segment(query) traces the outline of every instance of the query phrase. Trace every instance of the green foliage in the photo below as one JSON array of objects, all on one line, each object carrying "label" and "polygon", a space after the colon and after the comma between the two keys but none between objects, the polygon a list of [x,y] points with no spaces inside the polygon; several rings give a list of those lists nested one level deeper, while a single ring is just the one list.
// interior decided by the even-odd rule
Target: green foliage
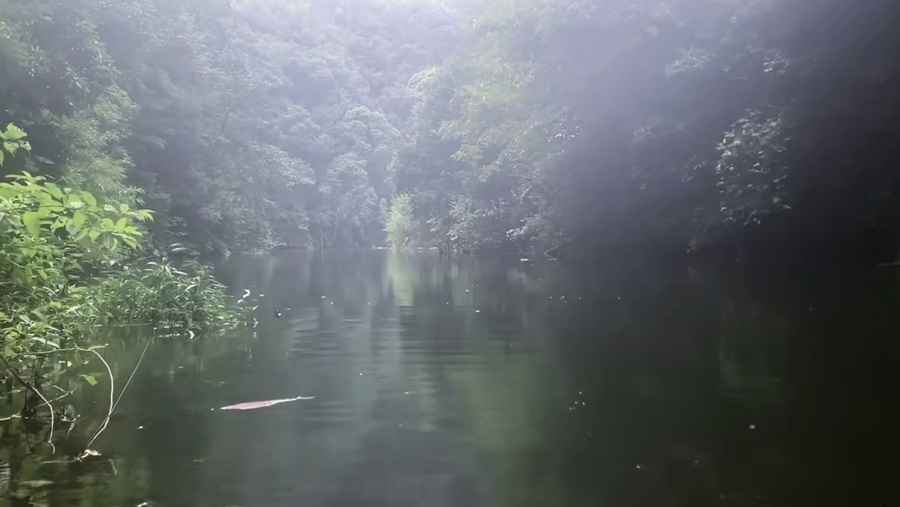
[{"label": "green foliage", "polygon": [[403,249],[410,245],[413,240],[414,231],[413,226],[414,209],[412,197],[408,194],[400,194],[393,197],[387,214],[386,225],[386,231],[390,245],[395,249]]},{"label": "green foliage", "polygon": [[[492,2],[359,2],[265,0],[174,2],[168,1],[0,0],[0,100],[4,105],[0,121],[15,119],[28,128],[43,154],[21,168],[108,199],[136,206],[141,201],[158,212],[154,232],[161,238],[189,238],[204,250],[260,250],[276,246],[359,247],[384,242],[388,204],[396,194],[410,194],[417,242],[469,250],[507,248],[534,250],[624,244],[681,251],[716,230],[736,238],[759,225],[791,222],[815,228],[820,210],[835,219],[860,215],[869,225],[848,222],[847,228],[892,228],[896,177],[882,166],[894,158],[867,146],[890,146],[884,115],[898,100],[887,84],[897,72],[889,56],[898,48],[890,26],[896,8],[885,0],[842,8],[860,20],[853,30],[833,29],[835,0],[804,7],[769,1],[508,0]],[[5,158],[23,150],[11,144],[0,151]],[[846,200],[837,194],[849,187],[860,199]],[[859,153],[870,153],[873,163],[856,164]]]},{"label": "green foliage", "polygon": [[20,151],[30,152],[31,148],[30,143],[26,140],[27,134],[14,124],[10,123],[5,130],[0,130],[0,168],[4,165],[5,160],[7,156],[14,157]]},{"label": "green foliage", "polygon": [[[100,329],[113,325],[145,324],[169,335],[192,335],[229,329],[240,322],[236,306],[205,267],[196,264],[183,271],[166,262],[136,259],[146,232],[143,225],[154,217],[149,210],[135,209],[126,203],[100,199],[91,192],[55,184],[43,177],[24,172],[10,176],[0,186],[0,355],[9,372],[17,379],[29,378],[28,392],[40,393],[44,382],[53,382],[67,371],[58,361],[46,361],[46,354],[59,350],[81,350]],[[3,132],[3,150],[9,154],[30,149],[24,132],[11,124]],[[96,378],[88,374],[82,378],[89,385],[96,385]]]},{"label": "green foliage", "polygon": [[47,337],[48,332],[58,339],[65,337],[59,327],[67,320],[62,313],[72,308],[61,302],[77,292],[79,281],[122,259],[137,248],[143,233],[136,224],[151,219],[151,214],[145,210],[133,210],[126,205],[102,204],[90,193],[56,185],[29,173],[10,176],[8,182],[0,183],[0,285],[2,310],[6,317],[2,330],[6,348],[38,336]]},{"label": "green foliage", "polygon": [[[863,229],[885,231],[897,228],[897,172],[889,170],[893,149],[886,139],[891,128],[878,105],[900,102],[887,77],[899,75],[891,57],[900,47],[888,20],[897,18],[896,4],[881,0],[842,11],[858,20],[853,31],[833,27],[836,2],[830,1],[806,8],[774,2],[595,2],[575,0],[511,0],[470,8],[470,30],[455,57],[416,76],[409,84],[417,96],[410,139],[394,163],[397,191],[414,196],[414,227],[432,234],[427,242],[469,250],[511,247],[523,249],[570,247],[567,251],[590,252],[594,248],[628,248],[681,254],[686,245],[752,237],[760,231],[794,226],[796,241],[803,235],[840,241],[823,227],[826,214],[851,238]],[[872,137],[886,140],[875,151]],[[828,26],[841,36],[804,36],[831,33]]]},{"label": "green foliage", "polygon": [[120,324],[145,324],[164,334],[183,335],[187,333],[199,334],[227,330],[235,327],[242,322],[233,301],[226,294],[225,287],[213,278],[207,267],[197,264],[179,268],[165,260],[132,262],[113,275],[104,277],[86,293],[86,301],[74,303],[91,309],[91,315],[83,315],[81,321],[94,328]]}]

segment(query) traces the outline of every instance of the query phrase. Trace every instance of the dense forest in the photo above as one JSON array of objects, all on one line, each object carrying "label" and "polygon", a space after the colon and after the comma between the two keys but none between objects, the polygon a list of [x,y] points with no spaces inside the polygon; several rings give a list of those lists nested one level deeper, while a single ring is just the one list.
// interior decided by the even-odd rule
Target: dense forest
[{"label": "dense forest", "polygon": [[[53,391],[98,384],[97,374],[76,374],[71,364],[102,363],[101,374],[115,377],[93,337],[108,326],[152,325],[154,336],[192,338],[258,324],[260,300],[219,283],[209,266],[235,255],[290,250],[326,258],[340,252],[379,249],[438,251],[441,258],[508,257],[523,264],[537,260],[591,266],[605,259],[687,260],[775,275],[815,266],[893,267],[900,252],[900,122],[900,5],[894,0],[792,2],[783,0],[88,0],[0,0],[0,353],[7,383],[25,390],[19,413],[25,420],[49,405],[49,446],[54,442]],[[112,391],[107,417],[81,450],[86,454],[115,412]],[[277,321],[290,309],[264,307]]]},{"label": "dense forest", "polygon": [[[23,169],[125,202],[139,202],[155,212],[154,237],[187,241],[207,252],[248,251],[283,246],[326,249],[392,244],[466,252],[500,250],[571,255],[607,248],[646,249],[666,253],[739,252],[739,256],[766,255],[803,244],[820,253],[851,254],[867,262],[892,260],[897,250],[897,173],[891,170],[898,69],[894,2],[817,2],[802,6],[772,1],[501,1],[497,2],[381,1],[50,1],[6,1],[1,5],[2,124],[14,122],[29,133],[34,156],[6,162],[7,173]],[[859,252],[844,252],[848,238]]]}]

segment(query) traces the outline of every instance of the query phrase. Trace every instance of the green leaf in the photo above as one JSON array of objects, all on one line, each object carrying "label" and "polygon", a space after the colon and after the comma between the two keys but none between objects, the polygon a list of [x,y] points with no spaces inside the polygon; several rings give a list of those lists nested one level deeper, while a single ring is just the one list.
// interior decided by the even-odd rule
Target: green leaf
[{"label": "green leaf", "polygon": [[4,162],[4,153],[1,149],[0,151],[0,166],[2,166]]},{"label": "green leaf", "polygon": [[3,147],[6,151],[12,155],[15,155],[19,148],[19,144],[14,142],[10,142],[6,141],[7,142],[3,142]]},{"label": "green leaf", "polygon": [[95,386],[99,383],[97,379],[93,375],[81,374],[82,375],[78,375],[83,379],[91,386]]},{"label": "green leaf", "polygon": [[128,220],[126,217],[122,217],[117,221],[115,225],[116,229],[121,230],[125,230],[128,224]]},{"label": "green leaf", "polygon": [[85,203],[92,207],[96,207],[97,205],[97,201],[96,199],[91,193],[87,192],[81,192],[81,194],[80,194],[82,198]]},{"label": "green leaf", "polygon": [[76,211],[72,218],[72,222],[74,226],[80,229],[85,223],[87,218],[86,214],[80,211]]},{"label": "green leaf", "polygon": [[22,221],[27,230],[35,237],[40,234],[41,222],[41,218],[39,214],[35,212],[27,212],[22,215]]},{"label": "green leaf", "polygon": [[17,141],[25,138],[28,135],[22,129],[11,123],[7,125],[6,131],[2,136],[8,141]]},{"label": "green leaf", "polygon": [[123,242],[131,248],[136,248],[138,245],[137,241],[132,237],[128,236],[124,236],[120,238]]},{"label": "green leaf", "polygon": [[64,195],[62,191],[59,186],[53,183],[47,183],[45,186],[50,194],[55,198],[61,200]]}]

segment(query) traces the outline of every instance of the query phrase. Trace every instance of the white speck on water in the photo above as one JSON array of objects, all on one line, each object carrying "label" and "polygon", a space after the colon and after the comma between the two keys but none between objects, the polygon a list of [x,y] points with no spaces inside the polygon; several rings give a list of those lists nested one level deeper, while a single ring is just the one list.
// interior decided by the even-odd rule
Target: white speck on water
[{"label": "white speck on water", "polygon": [[748,429],[752,431],[757,429],[757,426],[754,424],[750,424],[748,427]]},{"label": "white speck on water", "polygon": [[480,309],[476,309],[475,312],[476,313],[480,313],[481,311]]},{"label": "white speck on water", "polygon": [[635,470],[642,470],[642,468],[643,468],[641,464],[635,464]]},{"label": "white speck on water", "polygon": [[141,425],[137,427],[138,430],[142,430],[145,428],[143,427],[145,426]]}]

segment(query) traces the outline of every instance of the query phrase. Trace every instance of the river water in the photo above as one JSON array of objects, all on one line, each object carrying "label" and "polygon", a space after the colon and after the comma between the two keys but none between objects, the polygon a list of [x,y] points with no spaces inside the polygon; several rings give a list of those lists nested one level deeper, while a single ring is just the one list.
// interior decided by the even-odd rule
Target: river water
[{"label": "river water", "polygon": [[[52,456],[38,437],[0,422],[0,505],[150,506],[518,507],[526,506],[728,506],[887,505],[876,486],[890,471],[881,468],[881,365],[897,358],[873,341],[898,330],[896,284],[893,273],[872,273],[872,279],[801,279],[776,283],[759,276],[733,275],[693,267],[618,262],[586,268],[516,259],[446,259],[434,254],[369,253],[322,260],[296,253],[230,259],[219,271],[236,296],[249,289],[260,302],[258,326],[221,337],[155,340],[106,433],[92,446],[103,454],[80,463],[69,460],[101,417],[108,387],[105,381],[79,395],[83,418]],[[145,346],[140,334],[114,331],[108,354],[121,384]],[[248,411],[218,411],[227,404],[302,396],[316,397]]]}]

